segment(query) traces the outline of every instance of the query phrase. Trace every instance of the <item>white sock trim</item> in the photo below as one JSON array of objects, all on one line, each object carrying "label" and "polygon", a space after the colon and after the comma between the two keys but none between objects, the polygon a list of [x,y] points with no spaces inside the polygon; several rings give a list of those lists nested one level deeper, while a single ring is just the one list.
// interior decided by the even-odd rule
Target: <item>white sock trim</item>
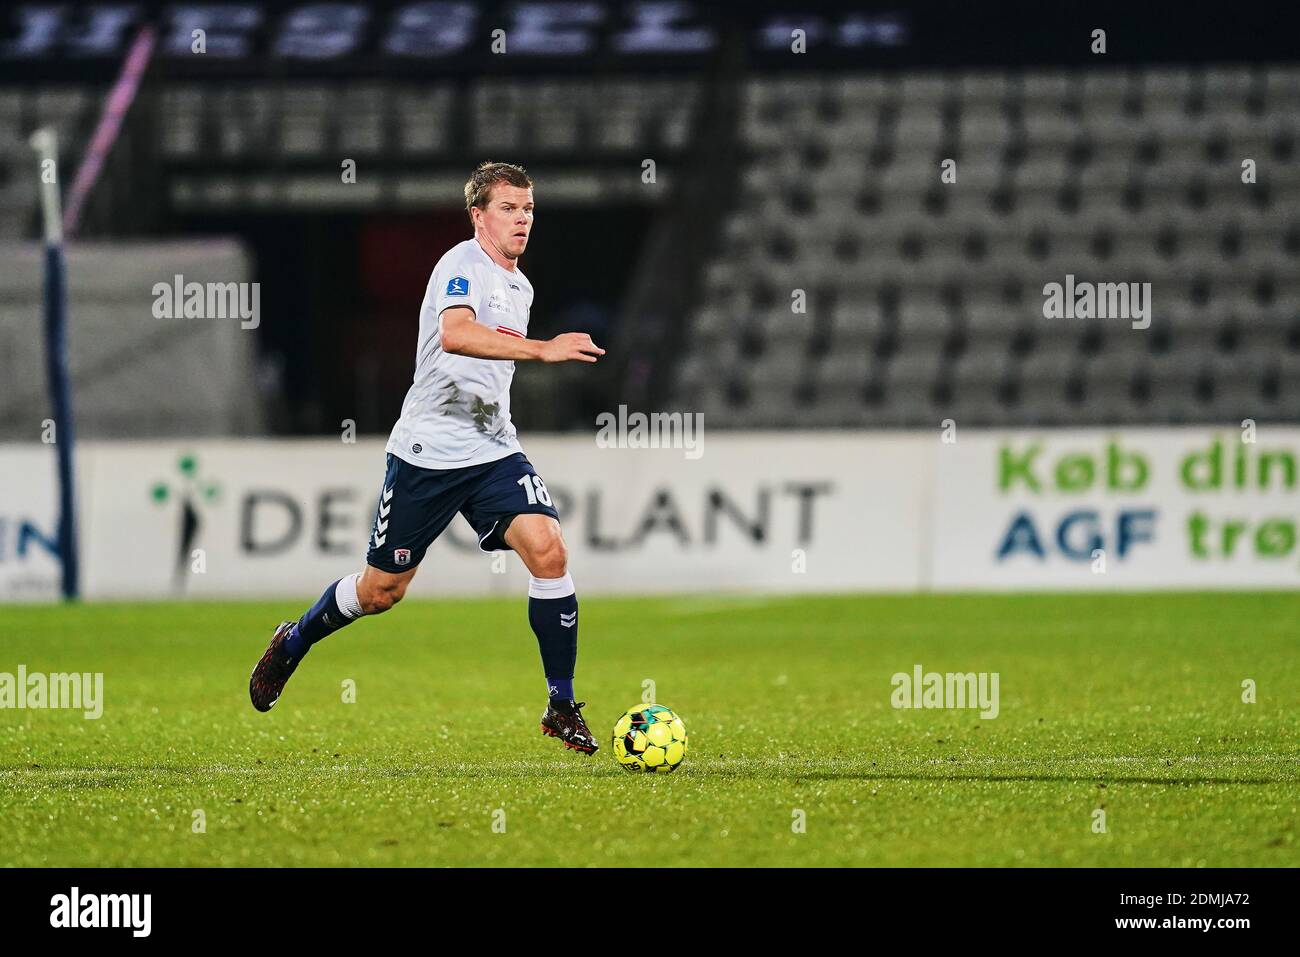
[{"label": "white sock trim", "polygon": [[530,598],[548,599],[555,599],[567,597],[575,594],[576,590],[571,575],[566,573],[563,577],[551,579],[543,579],[530,576],[530,581],[528,594]]},{"label": "white sock trim", "polygon": [[358,598],[357,585],[361,574],[354,574],[345,577],[338,582],[335,591],[335,601],[343,615],[350,620],[360,617],[364,614]]}]

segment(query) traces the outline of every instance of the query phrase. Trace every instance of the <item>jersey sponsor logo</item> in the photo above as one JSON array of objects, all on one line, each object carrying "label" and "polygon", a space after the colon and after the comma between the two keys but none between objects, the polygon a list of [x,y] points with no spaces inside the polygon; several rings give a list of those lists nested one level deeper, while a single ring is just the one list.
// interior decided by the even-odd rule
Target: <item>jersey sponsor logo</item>
[{"label": "jersey sponsor logo", "polygon": [[507,313],[511,311],[511,306],[508,300],[498,292],[494,291],[487,303],[487,309]]},{"label": "jersey sponsor logo", "polygon": [[420,454],[422,451],[422,446],[420,443],[416,443],[411,447],[414,454]]},{"label": "jersey sponsor logo", "polygon": [[469,280],[464,277],[458,276],[450,279],[446,288],[445,295],[452,296],[468,296],[470,287]]},{"label": "jersey sponsor logo", "polygon": [[411,554],[410,549],[404,548],[394,549],[394,563],[398,565],[406,565],[410,563]]}]

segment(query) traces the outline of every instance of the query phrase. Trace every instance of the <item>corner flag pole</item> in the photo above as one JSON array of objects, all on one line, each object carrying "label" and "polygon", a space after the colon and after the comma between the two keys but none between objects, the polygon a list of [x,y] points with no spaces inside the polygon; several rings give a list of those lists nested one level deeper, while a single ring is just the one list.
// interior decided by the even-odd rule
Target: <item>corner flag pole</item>
[{"label": "corner flag pole", "polygon": [[128,52],[119,75],[107,97],[96,128],[68,192],[63,222],[64,233],[70,238],[76,235],[82,211],[116,142],[127,114],[135,99],[140,84],[150,62],[155,41],[154,28],[147,24],[140,29]]},{"label": "corner flag pole", "polygon": [[44,323],[47,379],[55,429],[54,435],[58,466],[59,487],[58,546],[62,567],[62,594],[66,600],[75,600],[79,594],[79,573],[76,537],[75,496],[73,460],[74,437],[67,341],[66,274],[59,189],[56,138],[52,129],[42,127],[32,135],[30,142],[38,157],[39,178],[45,252],[44,297]]}]

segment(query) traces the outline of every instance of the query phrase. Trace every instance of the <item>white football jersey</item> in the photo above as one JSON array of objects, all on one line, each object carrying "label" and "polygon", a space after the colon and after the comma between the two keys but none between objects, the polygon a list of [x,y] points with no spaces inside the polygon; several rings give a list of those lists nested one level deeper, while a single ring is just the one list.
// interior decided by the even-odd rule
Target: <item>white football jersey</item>
[{"label": "white football jersey", "polygon": [[510,415],[510,390],[514,369],[514,361],[481,359],[443,352],[439,333],[441,312],[454,305],[473,308],[477,322],[502,334],[526,339],[533,288],[521,271],[508,271],[493,261],[474,238],[455,245],[436,263],[421,308],[414,378],[388,442],[387,451],[416,466],[433,469],[457,468],[494,461],[521,450]]}]

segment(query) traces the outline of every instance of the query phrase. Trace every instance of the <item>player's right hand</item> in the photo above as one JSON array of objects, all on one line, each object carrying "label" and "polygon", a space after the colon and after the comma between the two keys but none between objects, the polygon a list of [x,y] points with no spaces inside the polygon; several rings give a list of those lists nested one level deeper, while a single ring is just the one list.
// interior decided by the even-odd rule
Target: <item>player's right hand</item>
[{"label": "player's right hand", "polygon": [[546,341],[543,346],[541,357],[544,362],[552,363],[573,360],[588,362],[597,362],[597,357],[605,354],[605,350],[595,345],[590,336],[584,333],[565,333]]}]

